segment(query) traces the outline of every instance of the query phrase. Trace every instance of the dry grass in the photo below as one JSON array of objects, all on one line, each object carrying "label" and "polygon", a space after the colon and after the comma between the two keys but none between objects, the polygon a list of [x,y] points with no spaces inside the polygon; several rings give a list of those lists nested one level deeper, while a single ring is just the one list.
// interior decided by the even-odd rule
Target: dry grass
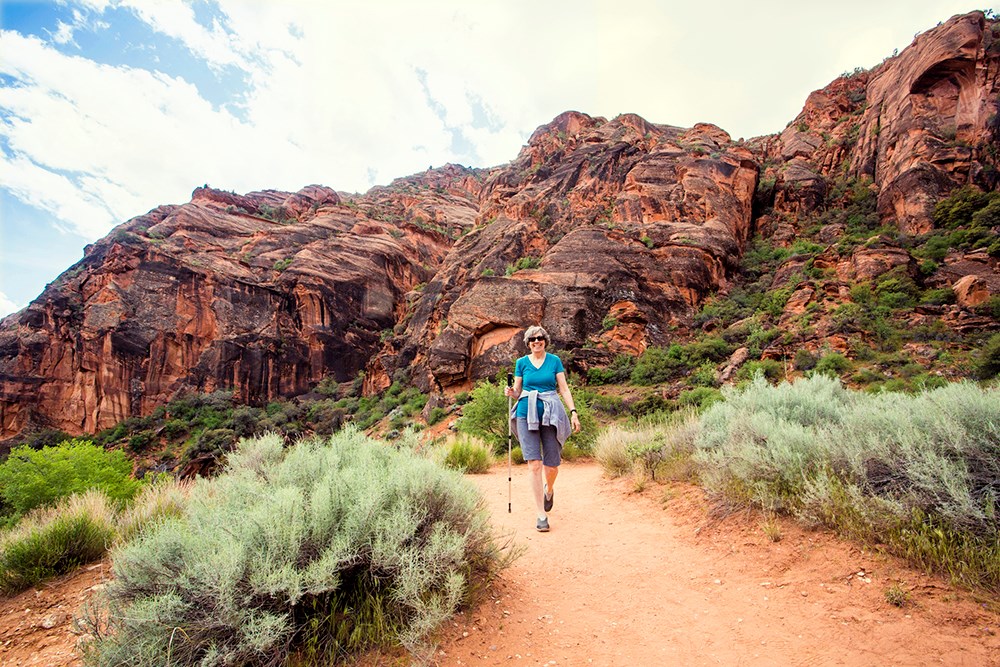
[{"label": "dry grass", "polygon": [[151,526],[168,517],[180,516],[186,503],[192,484],[188,481],[173,480],[145,487],[130,507],[119,515],[116,521],[117,532],[116,545],[131,540],[145,528]]}]

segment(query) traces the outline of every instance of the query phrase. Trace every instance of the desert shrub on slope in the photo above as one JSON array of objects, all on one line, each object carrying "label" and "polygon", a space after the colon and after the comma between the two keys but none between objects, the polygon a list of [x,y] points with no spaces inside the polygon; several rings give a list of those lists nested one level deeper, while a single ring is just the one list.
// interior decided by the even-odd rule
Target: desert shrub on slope
[{"label": "desert shrub on slope", "polygon": [[456,437],[449,438],[443,446],[443,465],[459,472],[477,474],[487,472],[492,464],[494,457],[492,448],[479,438],[466,434],[462,434]]},{"label": "desert shrub on slope", "polygon": [[693,479],[697,473],[692,461],[695,439],[700,427],[697,410],[689,407],[675,412],[659,412],[623,425],[612,425],[600,434],[594,447],[595,457],[609,476],[616,477],[634,472],[654,480],[666,480]]},{"label": "desert shrub on slope", "polygon": [[101,491],[90,491],[85,494],[71,497],[55,508],[39,509],[25,517],[15,528],[0,535],[0,593],[14,594],[49,578],[62,574],[101,557],[114,538],[114,508]]},{"label": "desert shrub on slope", "polygon": [[1000,486],[1000,391],[961,382],[911,396],[897,393],[863,394],[847,391],[837,379],[818,373],[811,378],[772,387],[759,378],[742,390],[724,390],[726,400],[709,408],[703,416],[695,457],[703,485],[721,501],[734,505],[753,505],[768,511],[785,511],[811,523],[828,525],[850,535],[883,542],[892,550],[926,567],[945,571],[962,584],[1000,591],[1000,533],[997,521],[998,490]]},{"label": "desert shrub on slope", "polygon": [[45,580],[68,572],[81,565],[100,559],[114,543],[123,543],[138,536],[144,530],[167,518],[180,515],[190,485],[185,482],[159,480],[153,484],[145,485],[134,500],[125,504],[111,499],[101,489],[94,489],[62,499],[53,507],[40,507],[28,513],[11,529],[0,533],[0,592],[14,594]]},{"label": "desert shrub on slope", "polygon": [[282,664],[293,652],[307,663],[328,664],[346,651],[396,642],[415,650],[424,636],[465,601],[504,563],[504,552],[494,541],[479,495],[458,475],[408,451],[388,448],[348,427],[328,440],[309,440],[283,451],[281,437],[267,436],[243,443],[218,478],[196,483],[183,517],[163,522],[113,553],[114,580],[108,586],[105,605],[88,623],[95,638],[84,651],[88,665]]}]

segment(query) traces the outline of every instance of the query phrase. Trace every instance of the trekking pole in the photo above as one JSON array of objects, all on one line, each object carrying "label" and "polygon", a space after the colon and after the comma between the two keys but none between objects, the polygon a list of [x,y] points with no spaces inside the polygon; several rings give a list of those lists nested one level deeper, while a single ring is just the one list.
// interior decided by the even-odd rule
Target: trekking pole
[{"label": "trekking pole", "polygon": [[[511,489],[512,485],[511,466],[511,461],[512,457],[511,450],[512,444],[511,437],[511,421],[512,397],[508,395],[508,411],[507,415],[508,437],[508,513],[512,513],[511,504]],[[508,388],[513,388],[513,374],[508,371],[507,378],[507,384]]]}]

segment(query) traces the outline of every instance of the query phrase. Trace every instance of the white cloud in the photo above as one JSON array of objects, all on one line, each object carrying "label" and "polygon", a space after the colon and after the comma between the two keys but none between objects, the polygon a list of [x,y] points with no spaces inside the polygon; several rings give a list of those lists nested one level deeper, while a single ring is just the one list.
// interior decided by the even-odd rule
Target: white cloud
[{"label": "white cloud", "polygon": [[58,20],[56,31],[52,35],[52,40],[56,43],[61,45],[70,44],[76,45],[74,38],[75,26],[59,21]]},{"label": "white cloud", "polygon": [[27,304],[17,304],[1,291],[0,292],[0,318],[2,318],[9,314],[17,311],[23,308]]},{"label": "white cloud", "polygon": [[22,157],[0,160],[0,180],[11,193],[22,201],[40,210],[50,213],[86,239],[97,239],[108,231],[113,214],[100,199],[98,194],[84,191],[69,178],[45,169]]},{"label": "white cloud", "polygon": [[199,23],[191,6],[182,0],[159,0],[155,2],[132,0],[123,0],[112,4],[131,10],[152,29],[165,35],[179,40],[194,54],[214,67],[237,66],[247,70],[252,60],[238,49],[231,34],[215,21],[210,29]]}]

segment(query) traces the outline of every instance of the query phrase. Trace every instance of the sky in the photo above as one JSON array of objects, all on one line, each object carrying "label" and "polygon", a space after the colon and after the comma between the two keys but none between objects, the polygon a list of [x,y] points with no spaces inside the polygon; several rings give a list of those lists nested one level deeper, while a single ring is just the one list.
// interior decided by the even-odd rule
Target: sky
[{"label": "sky", "polygon": [[68,0],[23,2],[0,0],[0,317],[26,306],[46,285],[83,256],[83,248],[120,223],[162,204],[182,204],[202,184],[243,193],[263,189],[295,191],[313,182],[353,193],[448,162],[484,168],[512,161],[534,130],[567,109],[609,118],[634,112],[652,122],[683,126],[710,121],[739,139],[781,131],[800,111],[808,94],[856,67],[870,68],[953,14],[998,7],[945,0],[842,0],[838,3],[773,0],[659,1],[573,0]]}]

